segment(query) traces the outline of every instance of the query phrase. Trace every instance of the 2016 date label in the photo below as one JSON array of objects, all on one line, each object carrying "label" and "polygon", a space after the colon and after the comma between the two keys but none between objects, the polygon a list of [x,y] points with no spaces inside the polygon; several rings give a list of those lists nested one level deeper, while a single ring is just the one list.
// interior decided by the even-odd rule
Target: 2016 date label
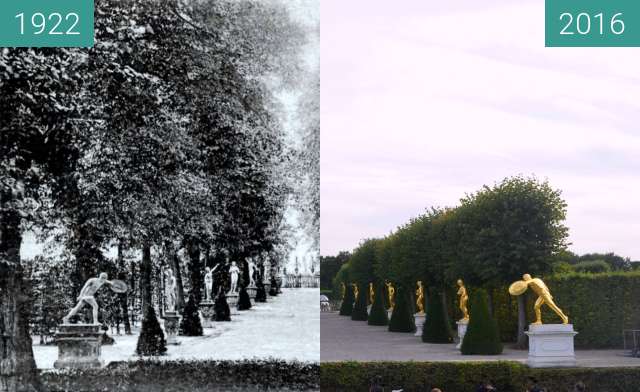
[{"label": "2016 date label", "polygon": [[545,0],[545,46],[550,47],[623,47],[640,46],[640,3],[636,0]]}]

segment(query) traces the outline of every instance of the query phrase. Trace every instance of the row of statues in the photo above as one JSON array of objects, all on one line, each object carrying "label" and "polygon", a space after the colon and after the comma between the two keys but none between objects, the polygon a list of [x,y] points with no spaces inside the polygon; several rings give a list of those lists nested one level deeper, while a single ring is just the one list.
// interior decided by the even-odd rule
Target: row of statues
[{"label": "row of statues", "polygon": [[[530,274],[524,274],[522,280],[514,282],[509,288],[509,293],[514,296],[523,295],[529,287],[538,297],[534,305],[534,310],[536,318],[534,324],[542,324],[541,309],[542,305],[546,304],[550,308],[559,316],[564,324],[568,324],[569,319],[555,303],[551,294],[548,288],[542,280],[538,278],[532,278]],[[463,316],[459,321],[461,323],[468,323],[470,318],[467,305],[469,298],[467,290],[462,279],[458,279],[456,283],[458,287],[457,294],[459,301],[459,308]],[[422,281],[418,281],[415,293],[417,314],[424,315],[424,287]],[[395,308],[395,289],[391,281],[386,281],[385,285],[387,289],[388,301],[390,309]],[[373,283],[369,283],[369,302],[373,303],[375,294],[374,292]],[[358,297],[358,284],[352,283],[353,290],[356,299]],[[343,282],[342,287],[342,297],[345,298],[345,292],[346,288]]]}]

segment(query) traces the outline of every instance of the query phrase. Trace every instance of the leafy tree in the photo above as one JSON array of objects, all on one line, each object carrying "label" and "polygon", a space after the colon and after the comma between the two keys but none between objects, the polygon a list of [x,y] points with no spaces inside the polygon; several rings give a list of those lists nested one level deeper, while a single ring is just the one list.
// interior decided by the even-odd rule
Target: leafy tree
[{"label": "leafy tree", "polygon": [[503,349],[498,328],[497,321],[490,315],[488,307],[488,296],[486,290],[479,288],[470,298],[470,319],[465,336],[462,343],[461,350],[463,355],[494,355],[501,354]]},{"label": "leafy tree", "polygon": [[592,260],[588,261],[582,261],[574,265],[573,268],[576,272],[597,273],[609,272],[611,269],[610,264],[603,260]]},{"label": "leafy tree", "polygon": [[321,290],[333,290],[333,281],[336,276],[342,265],[348,261],[351,256],[351,253],[347,251],[343,251],[334,256],[320,256],[320,274],[321,272],[320,280]]}]

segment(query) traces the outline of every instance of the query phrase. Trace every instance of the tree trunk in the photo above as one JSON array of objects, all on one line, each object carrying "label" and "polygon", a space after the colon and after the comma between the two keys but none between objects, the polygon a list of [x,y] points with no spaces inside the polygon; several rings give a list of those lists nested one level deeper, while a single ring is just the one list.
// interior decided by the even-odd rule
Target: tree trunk
[{"label": "tree trunk", "polygon": [[[118,295],[122,312],[122,319],[124,324],[125,334],[130,335],[132,334],[131,330],[131,326],[129,318],[128,305],[128,293],[126,292]],[[126,282],[127,278],[126,273],[126,266],[124,262],[123,251],[123,245],[119,242],[117,252],[118,250],[118,279]]]},{"label": "tree trunk", "polygon": [[177,251],[169,241],[165,242],[165,246],[168,250],[170,259],[169,265],[171,265],[176,282],[177,292],[176,303],[176,307],[180,312],[184,308],[185,302],[184,286],[183,283],[180,265],[180,260]]},{"label": "tree trunk", "polygon": [[447,331],[450,337],[452,337],[452,338],[456,336],[457,332],[453,330],[451,321],[448,310],[449,309],[446,290],[442,290],[442,294],[441,296],[442,302],[443,318],[447,327]]},{"label": "tree trunk", "polygon": [[131,301],[130,305],[133,310],[131,313],[131,325],[135,325],[136,306],[137,290],[136,284],[137,280],[136,275],[136,263],[131,263],[130,286],[129,291],[130,297],[130,301]]},{"label": "tree trunk", "polygon": [[141,294],[142,314],[145,314],[146,307],[152,306],[152,298],[151,275],[152,271],[151,252],[151,247],[149,244],[145,244],[143,247],[142,263],[140,269],[140,286]]},{"label": "tree trunk", "polygon": [[524,295],[517,296],[518,312],[518,330],[517,341],[516,346],[521,349],[527,349],[527,337],[525,333],[526,321],[526,296]]},{"label": "tree trunk", "polygon": [[200,258],[201,254],[198,242],[194,239],[190,239],[187,243],[187,252],[189,256],[189,264],[191,289],[191,293],[194,297],[196,306],[197,305],[198,307],[202,299],[202,290],[204,283],[202,267],[202,263]]},{"label": "tree trunk", "polygon": [[13,197],[11,192],[0,192],[0,391],[4,392],[25,391],[39,391],[41,387],[38,377],[32,347],[32,340],[30,335],[28,318],[29,312],[26,291],[26,285],[23,279],[19,253],[22,239],[20,228],[21,219],[18,211],[10,206]]}]

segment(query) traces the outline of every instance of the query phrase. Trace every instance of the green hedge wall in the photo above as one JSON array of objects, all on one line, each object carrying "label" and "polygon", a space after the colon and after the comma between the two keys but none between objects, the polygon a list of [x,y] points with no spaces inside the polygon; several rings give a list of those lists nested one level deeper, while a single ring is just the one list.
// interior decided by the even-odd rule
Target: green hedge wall
[{"label": "green hedge wall", "polygon": [[319,374],[319,364],[271,360],[229,361],[145,361],[111,363],[107,367],[96,369],[43,371],[40,375],[45,391],[102,392],[159,391],[209,392],[241,390],[248,391],[280,390],[287,391],[309,391],[318,390]]},{"label": "green hedge wall", "polygon": [[[550,290],[556,303],[568,316],[578,334],[575,338],[576,348],[619,348],[623,346],[622,329],[640,329],[640,270],[632,272],[615,272],[598,274],[572,273],[551,276],[543,278]],[[492,291],[493,299],[494,315],[498,321],[503,341],[515,341],[517,330],[517,300],[510,296],[506,288]],[[536,297],[528,289],[526,310],[528,322],[534,321],[533,306]],[[560,319],[548,307],[543,305],[543,323],[559,323]]]},{"label": "green hedge wall", "polygon": [[404,392],[429,391],[436,386],[446,392],[460,392],[473,391],[479,382],[489,379],[499,392],[520,392],[526,390],[532,377],[538,380],[538,385],[552,392],[573,391],[573,386],[579,381],[585,382],[588,392],[637,392],[640,388],[640,368],[595,368],[545,369],[533,369],[516,362],[497,361],[493,362],[340,362],[320,363],[320,387],[322,391],[368,391],[372,379],[376,376],[381,376],[386,390],[399,389],[403,388]]}]

